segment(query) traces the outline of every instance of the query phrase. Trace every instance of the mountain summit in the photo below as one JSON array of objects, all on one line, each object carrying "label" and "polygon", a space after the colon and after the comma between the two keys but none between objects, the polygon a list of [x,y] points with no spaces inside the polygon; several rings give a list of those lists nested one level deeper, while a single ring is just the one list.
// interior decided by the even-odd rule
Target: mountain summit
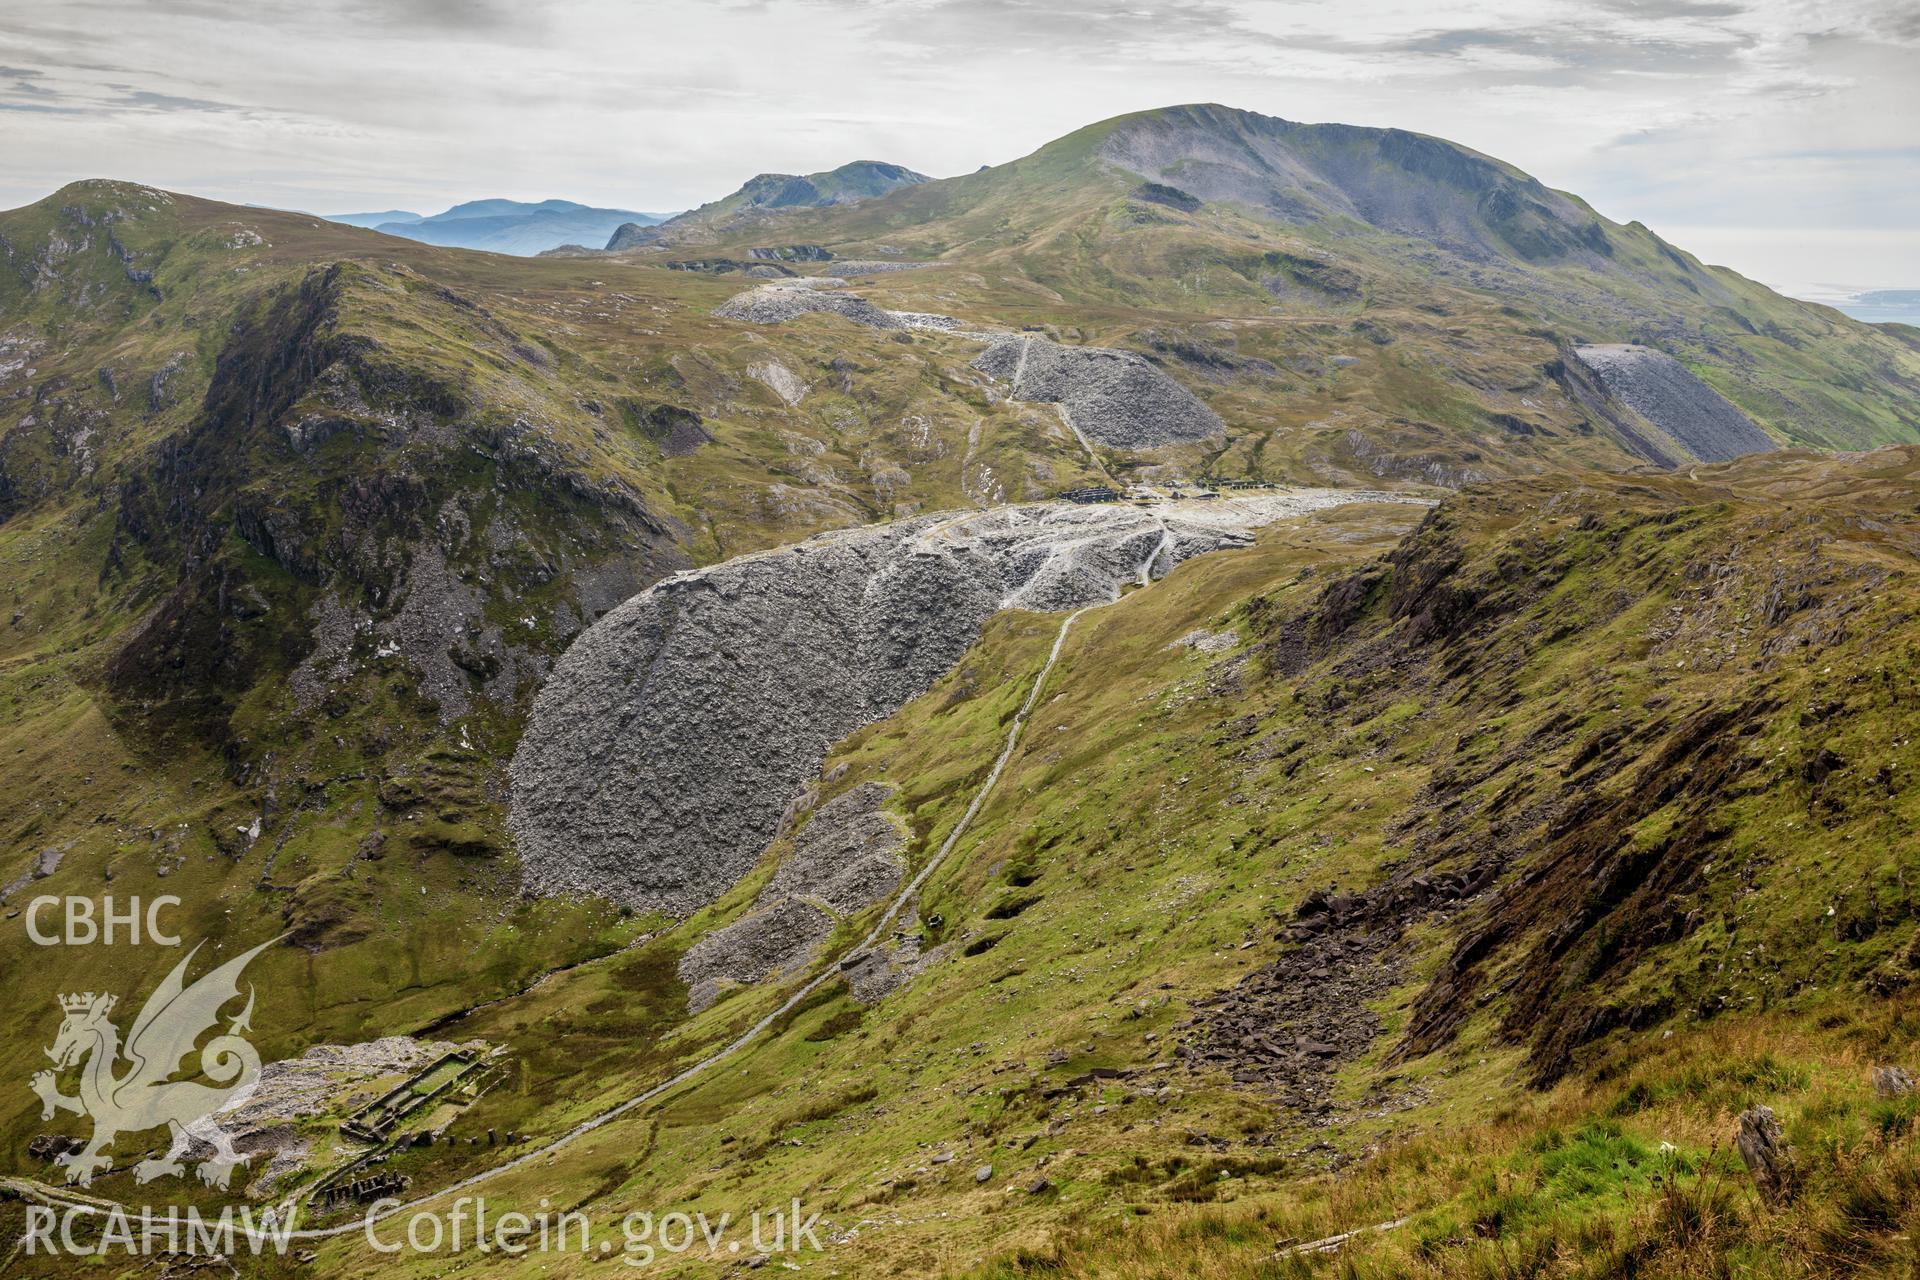
[{"label": "mountain summit", "polygon": [[[1785,298],[1729,269],[1706,265],[1638,222],[1616,223],[1506,162],[1445,139],[1399,129],[1301,123],[1217,104],[1186,104],[1133,113],[1092,124],[1002,165],[947,179],[901,184],[883,194],[822,205],[774,203],[786,180],[765,179],[651,232],[622,232],[616,246],[701,244],[695,265],[718,269],[792,250],[836,263],[830,274],[846,278],[912,263],[962,265],[1018,285],[1022,325],[1075,327],[1089,343],[1088,307],[1111,329],[1096,345],[1153,348],[1165,364],[1263,401],[1278,387],[1304,420],[1344,424],[1314,449],[1371,451],[1374,432],[1397,436],[1389,454],[1365,465],[1461,483],[1538,451],[1583,453],[1599,442],[1661,467],[1691,457],[1688,422],[1654,422],[1599,384],[1579,347],[1627,343],[1672,357],[1777,443],[1851,449],[1914,438],[1916,387],[1901,336],[1847,325],[1835,311]],[[1350,371],[1295,386],[1285,370],[1310,368],[1309,351]],[[1155,310],[1192,317],[1193,323],[1126,326],[1113,317]],[[1256,349],[1276,368],[1256,393],[1249,358]],[[970,290],[957,273],[943,277],[942,294]],[[1200,325],[1204,318],[1238,317],[1229,329]],[[1691,394],[1657,403],[1705,403]],[[1412,389],[1432,379],[1434,396]]]},{"label": "mountain summit", "polygon": [[667,220],[656,232],[639,223],[619,227],[605,246],[609,250],[625,249],[655,240],[712,234],[751,224],[762,213],[793,208],[821,208],[852,204],[888,194],[900,188],[928,183],[933,179],[899,165],[877,161],[855,161],[827,171],[805,175],[766,173],[755,176],[734,193]]},{"label": "mountain summit", "polygon": [[[1354,1273],[1459,1280],[1607,1247],[1591,1274],[1734,1274],[1742,1258],[1849,1257],[1862,1280],[1913,1271],[1920,955],[1911,851],[1920,841],[1920,333],[1784,298],[1465,147],[1406,131],[1308,125],[1202,104],[1105,120],[995,168],[937,182],[889,165],[760,178],[626,252],[516,259],[114,181],[79,182],[0,219],[0,917],[32,920],[32,901],[170,898],[169,926],[227,956],[259,946],[261,1096],[247,1105],[248,1198],[298,1203],[319,1277],[365,1273],[362,1193],[440,1203],[479,1180],[516,1213],[542,1198],[608,1224],[655,1206],[808,1205],[843,1275],[908,1275],[978,1257],[969,1275],[1273,1274],[1335,1244]],[[42,1111],[80,1065],[45,1066],[62,994],[159,989],[182,962],[168,947],[46,951],[23,927],[0,929],[4,1006],[0,1113],[16,1204],[61,1200],[75,1122]],[[1794,1214],[1714,1188],[1745,1176],[1729,1146],[1737,1110],[1777,1108],[1798,1151]],[[426,221],[457,229],[579,209],[475,202]],[[131,1130],[97,1194],[146,1198]],[[471,1271],[529,1278],[551,1261],[501,1250]],[[444,1259],[380,1263],[422,1277]]]},{"label": "mountain summit", "polygon": [[1096,153],[1104,160],[1205,202],[1229,202],[1254,207],[1288,223],[1309,224],[1345,216],[1388,232],[1427,240],[1474,254],[1507,254],[1534,261],[1612,253],[1602,220],[1581,201],[1547,187],[1516,168],[1453,142],[1407,131],[1332,124],[1303,124],[1214,104],[1176,106],[1109,121]]}]

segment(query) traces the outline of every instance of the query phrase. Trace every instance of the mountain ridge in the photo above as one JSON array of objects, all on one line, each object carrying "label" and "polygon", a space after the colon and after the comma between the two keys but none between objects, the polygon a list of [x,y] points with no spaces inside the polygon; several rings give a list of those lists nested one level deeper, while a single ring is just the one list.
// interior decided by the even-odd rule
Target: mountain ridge
[{"label": "mountain ridge", "polygon": [[[1514,342],[1552,341],[1564,354],[1578,343],[1633,342],[1673,355],[1777,439],[1832,449],[1895,442],[1920,432],[1920,374],[1897,330],[1877,331],[1821,306],[1796,301],[1677,249],[1640,222],[1616,223],[1500,161],[1444,140],[1402,130],[1298,123],[1201,103],[1134,113],[1089,125],[1018,159],[972,174],[908,186],[851,206],[767,212],[753,227],[704,241],[714,258],[744,257],[757,245],[782,242],[819,246],[839,257],[1001,261],[1084,308],[1217,306],[1243,316],[1262,295],[1272,309],[1329,317],[1398,308],[1433,315],[1474,306],[1515,312]],[[1173,289],[1168,278],[1183,268],[1200,284]],[[1410,315],[1399,326],[1437,327]],[[1526,418],[1528,406],[1515,403],[1507,416]]]},{"label": "mountain ridge", "polygon": [[881,196],[901,187],[921,184],[932,180],[900,165],[877,161],[854,161],[826,171],[804,175],[765,173],[754,176],[733,193],[663,221],[655,231],[638,222],[617,228],[604,245],[613,252],[655,242],[681,242],[739,226],[772,211],[793,208],[815,208],[851,204]]},{"label": "mountain ridge", "polygon": [[[1184,107],[1093,125],[1002,167],[829,206],[761,208],[683,253],[670,243],[577,259],[478,254],[121,182],[81,182],[0,218],[0,760],[4,894],[178,896],[178,932],[225,950],[260,942],[257,1046],[269,1063],[404,1032],[497,1051],[500,1078],[377,1155],[418,1198],[486,1172],[501,1208],[564,1203],[605,1221],[666,1203],[735,1211],[804,1197],[832,1223],[830,1265],[849,1274],[1161,1274],[1171,1249],[1199,1275],[1270,1277],[1278,1241],[1339,1239],[1357,1273],[1458,1280],[1597,1254],[1608,1273],[1688,1277],[1818,1247],[1875,1277],[1911,1270],[1920,1101],[1875,1097],[1865,1067],[1920,1057],[1912,769],[1920,680],[1920,351],[1891,334],[1782,299],[1451,143]],[[57,997],[98,977],[1,930],[0,1068],[20,1080],[42,1069]],[[1794,1214],[1739,1196],[1732,1116],[1773,1106],[1801,1160]],[[677,848],[675,819],[636,820],[661,776],[689,803],[756,777],[763,747],[788,753],[744,819]],[[334,1112],[314,1106],[280,1126],[279,1190],[305,1195],[352,1157]],[[23,1178],[59,1181],[34,1155],[74,1132],[18,1088],[0,1118]],[[1329,509],[1236,535],[1230,512],[1261,490],[1337,489]],[[1204,430],[1102,431],[1129,386],[1153,384]],[[317,1274],[366,1270],[357,1208],[322,1209]],[[568,819],[588,804],[598,858],[554,876],[578,832],[519,842],[542,805]],[[939,571],[966,526],[1007,535],[988,572]],[[843,670],[935,639],[907,686]],[[1046,524],[1113,527],[1095,576]],[[155,986],[177,954],[122,949],[113,982]],[[884,544],[884,561],[816,583],[803,566]],[[1667,400],[1726,429],[1655,435]],[[1088,363],[1139,372],[1113,396],[1084,394]],[[1709,462],[1747,423],[1780,449]],[[1608,345],[1659,376],[1608,380]],[[101,1196],[145,1196],[125,1168],[101,1174]],[[447,1258],[393,1256],[388,1271],[425,1278]],[[713,715],[713,685],[769,704]],[[1058,606],[1108,600],[1067,627]],[[487,1259],[516,1275],[552,1260]]]},{"label": "mountain ridge", "polygon": [[623,224],[652,225],[662,216],[621,209],[598,208],[574,201],[556,198],[533,202],[487,197],[459,203],[435,215],[421,215],[403,211],[398,219],[375,214],[332,215],[327,220],[378,231],[384,234],[445,246],[530,256],[582,240],[597,242],[609,233],[609,228]]}]

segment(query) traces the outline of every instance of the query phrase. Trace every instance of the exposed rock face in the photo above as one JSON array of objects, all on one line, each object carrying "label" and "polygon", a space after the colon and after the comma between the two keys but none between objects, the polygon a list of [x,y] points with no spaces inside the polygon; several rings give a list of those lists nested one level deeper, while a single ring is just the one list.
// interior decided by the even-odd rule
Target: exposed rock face
[{"label": "exposed rock face", "polygon": [[831,313],[873,328],[891,330],[917,329],[960,330],[966,326],[953,317],[929,313],[885,310],[854,294],[836,290],[847,281],[836,277],[803,277],[760,286],[732,297],[714,311],[716,316],[762,324],[784,323],[810,313]]},{"label": "exposed rock face", "polygon": [[776,360],[766,360],[750,364],[747,369],[747,375],[765,385],[790,407],[798,405],[808,393],[809,388],[795,373]]},{"label": "exposed rock face", "polygon": [[1763,1105],[1744,1110],[1739,1116],[1735,1144],[1763,1199],[1776,1204],[1791,1197],[1795,1180],[1794,1161],[1772,1109]]},{"label": "exposed rock face", "polygon": [[680,457],[690,455],[713,440],[700,415],[691,409],[671,404],[648,405],[630,402],[628,406],[635,424],[641,432],[656,443],[665,457]]},{"label": "exposed rock face", "polygon": [[794,244],[790,245],[755,247],[747,250],[749,258],[760,261],[779,262],[823,262],[832,261],[835,255],[823,246],[811,244]]},{"label": "exposed rock face", "polygon": [[941,264],[919,261],[885,260],[850,260],[835,261],[834,270],[843,277],[854,277],[914,270],[936,266]]},{"label": "exposed rock face", "polygon": [[1132,194],[1134,198],[1144,202],[1158,204],[1184,212],[1195,212],[1202,208],[1204,202],[1175,187],[1153,182],[1146,182],[1135,188]]},{"label": "exposed rock face", "polygon": [[1125,585],[1157,577],[1193,555],[1246,542],[1248,528],[1319,507],[1386,496],[1348,491],[1313,490],[1155,509],[1042,505],[911,520],[820,535],[807,542],[670,577],[625,603],[583,634],[555,666],[513,760],[513,826],[529,885],[537,893],[595,893],[638,907],[684,914],[718,897],[756,862],[800,785],[814,774],[832,743],[926,691],[976,641],[987,618],[1004,607],[1057,610],[1114,600]]},{"label": "exposed rock face", "polygon": [[865,1006],[875,1004],[908,983],[921,972],[943,960],[951,949],[951,944],[944,943],[923,952],[918,932],[903,931],[868,950],[859,952],[842,960],[842,974],[855,1001]]},{"label": "exposed rock face", "polygon": [[[1189,200],[1239,203],[1259,208],[1278,218],[1305,224],[1346,216],[1398,234],[1423,238],[1471,258],[1514,257],[1529,261],[1602,260],[1613,253],[1604,224],[1588,208],[1508,165],[1452,142],[1404,131],[1333,124],[1303,124],[1215,105],[1189,105],[1141,113],[1118,122],[1101,145],[1102,157],[1150,180],[1148,188],[1170,189]],[[1155,201],[1186,209],[1178,199]],[[1143,188],[1135,196],[1156,199]]]},{"label": "exposed rock face", "polygon": [[615,229],[604,246],[605,251],[614,252],[643,246],[652,242],[659,234],[656,227],[633,222],[622,223]]},{"label": "exposed rock face", "polygon": [[1578,346],[1573,353],[1596,374],[1609,392],[1701,461],[1722,461],[1779,447],[1758,426],[1670,355],[1647,347],[1630,344]]},{"label": "exposed rock face", "polygon": [[58,868],[71,847],[70,845],[43,847],[28,866],[13,880],[0,890],[0,904],[4,904],[34,881],[51,876]]},{"label": "exposed rock face", "polygon": [[1877,1096],[1886,1099],[1900,1098],[1913,1093],[1916,1087],[1914,1076],[1904,1068],[1899,1066],[1876,1065],[1871,1069],[1870,1077]]},{"label": "exposed rock face", "polygon": [[1075,431],[1100,444],[1123,449],[1143,449],[1199,441],[1224,435],[1224,422],[1197,397],[1142,356],[1132,352],[1101,348],[1066,347],[1029,334],[998,339],[973,364],[985,373],[1012,384],[1008,393],[1012,398],[1061,405]]},{"label": "exposed rock face", "polygon": [[883,898],[897,888],[903,874],[902,850],[906,842],[900,821],[880,809],[894,789],[879,783],[866,783],[853,788],[819,808],[802,827],[762,897],[763,901],[781,898],[805,898],[819,902],[838,915],[848,914]]},{"label": "exposed rock face", "polygon": [[251,1097],[224,1117],[238,1151],[267,1159],[252,1166],[257,1172],[248,1190],[257,1197],[274,1193],[283,1179],[304,1167],[312,1147],[297,1125],[330,1112],[347,1111],[376,1095],[389,1078],[415,1071],[460,1046],[450,1042],[429,1042],[398,1035],[350,1045],[314,1045],[299,1057],[264,1064]]},{"label": "exposed rock face", "polygon": [[816,903],[791,898],[782,899],[700,939],[683,955],[678,972],[689,988],[688,1006],[696,1013],[712,1005],[727,986],[780,978],[805,966],[817,946],[832,932],[835,918]]}]

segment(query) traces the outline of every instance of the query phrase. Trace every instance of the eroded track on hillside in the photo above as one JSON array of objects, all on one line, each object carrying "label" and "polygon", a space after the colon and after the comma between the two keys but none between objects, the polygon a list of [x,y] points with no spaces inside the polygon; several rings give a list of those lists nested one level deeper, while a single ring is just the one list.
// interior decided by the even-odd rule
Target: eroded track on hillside
[{"label": "eroded track on hillside", "polygon": [[[828,958],[810,980],[733,1040],[661,1082],[601,1112],[550,1141],[448,1186],[334,1226],[240,1232],[251,1239],[323,1240],[365,1231],[374,1223],[432,1204],[534,1163],[688,1083],[752,1045],[817,990],[838,975],[845,959],[871,950],[958,845],[993,792],[1005,768],[1016,752],[1031,714],[1060,657],[1073,624],[1094,605],[1073,611],[1062,621],[1049,652],[1011,726],[1001,750],[987,776],[938,850],[893,898],[862,940],[846,954]],[[85,1198],[31,1179],[13,1179],[5,1184],[17,1193],[88,1216],[104,1216],[125,1205],[109,1200]],[[187,1219],[174,1213],[161,1218],[142,1207],[152,1225],[164,1231],[171,1224],[186,1225]],[[288,1199],[275,1209],[280,1214],[295,1213],[301,1201]],[[1145,575],[1162,548],[1158,544],[1140,572]]]},{"label": "eroded track on hillside", "polygon": [[[1049,651],[1012,722],[993,765],[951,831],[918,871],[894,894],[861,941],[843,953],[822,958],[815,973],[772,1010],[733,1039],[660,1082],[605,1109],[546,1142],[446,1186],[327,1227],[281,1228],[309,1198],[290,1196],[271,1208],[273,1225],[239,1233],[252,1240],[326,1240],[365,1231],[374,1223],[430,1205],[531,1165],[686,1085],[755,1044],[797,1007],[840,973],[848,959],[871,951],[965,838],[1020,746],[1029,719],[1061,657],[1074,624],[1087,612],[1123,598],[1117,586],[1111,598],[1077,607],[1062,619]],[[8,1179],[1,1185],[26,1198],[85,1216],[105,1216],[127,1205],[29,1179]],[[1174,536],[1164,512],[1157,507],[1149,513],[1159,535],[1121,581],[1152,585],[1155,567],[1169,552]],[[915,529],[916,539],[931,545],[953,537],[974,513],[958,513]],[[1183,507],[1179,515],[1187,520],[1233,526],[1244,520],[1224,510],[1189,510]],[[1304,515],[1312,508],[1291,508],[1284,494],[1272,498],[1270,520],[1255,520],[1254,525]],[[180,1210],[156,1217],[151,1206],[138,1209],[158,1229],[189,1222]],[[1399,495],[1355,491],[1350,501],[1419,501]]]}]

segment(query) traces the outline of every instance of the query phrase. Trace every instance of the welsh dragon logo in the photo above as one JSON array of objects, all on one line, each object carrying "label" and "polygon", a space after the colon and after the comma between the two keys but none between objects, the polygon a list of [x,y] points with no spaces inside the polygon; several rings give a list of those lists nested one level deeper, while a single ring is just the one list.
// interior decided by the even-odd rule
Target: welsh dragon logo
[{"label": "welsh dragon logo", "polygon": [[[59,997],[64,1017],[53,1045],[46,1051],[56,1067],[36,1074],[30,1087],[41,1099],[43,1121],[62,1109],[94,1119],[93,1135],[82,1150],[57,1156],[68,1183],[89,1186],[96,1172],[112,1167],[107,1152],[117,1137],[168,1126],[172,1143],[164,1156],[142,1160],[133,1168],[137,1183],[186,1172],[182,1159],[197,1141],[212,1147],[213,1155],[196,1166],[197,1177],[207,1185],[226,1190],[234,1168],[248,1163],[216,1118],[249,1100],[257,1087],[262,1066],[256,1050],[240,1033],[249,1030],[255,995],[249,985],[246,1006],[221,1033],[199,1048],[199,1069],[214,1085],[173,1079],[206,1031],[217,1026],[222,1008],[238,997],[241,971],[276,938],[240,955],[187,986],[184,975],[199,946],[188,953],[146,1001],[124,1042],[110,1017],[118,998],[90,992]],[[57,1074],[82,1063],[77,1096],[61,1094]]]}]

